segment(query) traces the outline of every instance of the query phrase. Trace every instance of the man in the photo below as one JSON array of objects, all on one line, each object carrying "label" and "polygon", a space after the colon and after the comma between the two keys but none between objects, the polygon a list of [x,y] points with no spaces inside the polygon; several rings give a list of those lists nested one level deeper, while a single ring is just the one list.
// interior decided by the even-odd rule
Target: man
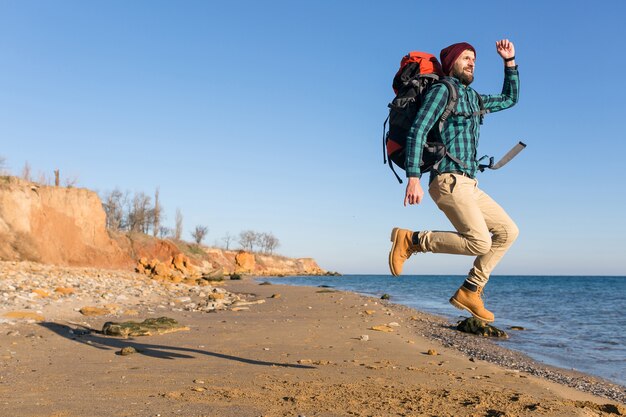
[{"label": "man", "polygon": [[[414,253],[429,252],[468,255],[476,256],[473,266],[464,282],[450,300],[455,307],[466,310],[479,319],[491,323],[494,319],[494,314],[485,308],[481,294],[494,268],[518,236],[518,228],[503,209],[479,188],[475,177],[478,167],[476,156],[480,125],[482,118],[478,94],[470,86],[474,78],[476,51],[470,44],[462,42],[452,45],[442,50],[440,55],[443,72],[458,90],[458,101],[455,110],[443,127],[440,136],[452,157],[445,157],[436,171],[431,171],[428,191],[433,200],[454,226],[457,232],[439,231],[416,231],[394,228],[391,234],[392,248],[389,255],[389,264],[392,274],[396,276],[401,274],[404,262]],[[443,83],[434,85],[427,94],[407,138],[406,151],[406,172],[408,179],[403,205],[420,204],[424,194],[420,180],[420,165],[422,149],[429,131],[437,124],[447,104],[448,89]],[[505,39],[496,42],[497,53],[503,58],[505,69],[504,85],[500,95],[481,95],[485,112],[494,112],[510,108],[518,101],[519,81],[513,42]]]}]

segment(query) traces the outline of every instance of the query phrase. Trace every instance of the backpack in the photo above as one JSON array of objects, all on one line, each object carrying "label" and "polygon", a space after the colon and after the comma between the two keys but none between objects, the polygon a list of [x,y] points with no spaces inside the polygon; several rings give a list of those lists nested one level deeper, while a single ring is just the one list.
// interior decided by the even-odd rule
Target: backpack
[{"label": "backpack", "polygon": [[[448,117],[453,114],[458,100],[458,93],[455,86],[450,82],[443,78],[443,72],[440,64],[434,55],[427,53],[414,51],[404,56],[401,61],[400,68],[394,77],[392,86],[396,95],[392,102],[388,104],[389,114],[383,125],[383,155],[384,163],[388,165],[400,183],[403,183],[394,168],[393,164],[405,170],[405,149],[407,136],[426,94],[435,83],[443,83],[448,89],[448,102],[437,126],[433,127],[429,133],[422,154],[420,169],[422,173],[437,169],[442,159],[447,156],[465,168],[462,162],[448,153],[445,146],[441,141],[440,133]],[[481,110],[481,123],[483,111],[482,100],[479,99]]]}]

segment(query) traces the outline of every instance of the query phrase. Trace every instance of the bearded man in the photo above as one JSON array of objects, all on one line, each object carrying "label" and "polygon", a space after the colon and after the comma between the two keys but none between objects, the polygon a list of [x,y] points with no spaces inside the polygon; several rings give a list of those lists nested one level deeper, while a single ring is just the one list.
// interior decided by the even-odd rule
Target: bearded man
[{"label": "bearded man", "polygon": [[[508,109],[518,102],[519,80],[513,43],[505,39],[496,42],[496,50],[504,62],[504,85],[500,95],[480,95],[469,86],[474,80],[476,52],[473,46],[464,42],[451,45],[441,51],[440,56],[443,72],[459,93],[456,108],[447,119],[439,135],[449,154],[430,175],[428,190],[434,202],[450,221],[456,231],[445,231],[413,230],[394,228],[391,234],[392,247],[389,256],[389,264],[392,275],[400,275],[405,261],[414,253],[432,252],[476,256],[474,263],[462,285],[450,299],[450,303],[460,309],[466,310],[479,319],[488,322],[494,321],[494,314],[485,308],[481,295],[493,270],[520,233],[516,225],[507,214],[495,201],[479,188],[475,176],[478,169],[477,150],[480,128],[484,114]],[[427,94],[407,137],[406,150],[406,173],[408,180],[403,205],[420,204],[424,194],[420,181],[420,165],[422,150],[429,132],[439,122],[448,102],[449,90],[442,82],[433,86]]]}]

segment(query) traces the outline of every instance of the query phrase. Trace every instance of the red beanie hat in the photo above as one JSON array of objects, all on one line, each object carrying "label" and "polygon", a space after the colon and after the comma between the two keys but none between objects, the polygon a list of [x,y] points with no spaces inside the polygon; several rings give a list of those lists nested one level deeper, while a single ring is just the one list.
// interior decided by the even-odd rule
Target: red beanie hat
[{"label": "red beanie hat", "polygon": [[449,74],[457,58],[466,50],[472,50],[476,56],[476,52],[473,46],[465,42],[461,42],[449,46],[444,49],[440,51],[440,58],[442,66],[443,71],[446,76]]}]

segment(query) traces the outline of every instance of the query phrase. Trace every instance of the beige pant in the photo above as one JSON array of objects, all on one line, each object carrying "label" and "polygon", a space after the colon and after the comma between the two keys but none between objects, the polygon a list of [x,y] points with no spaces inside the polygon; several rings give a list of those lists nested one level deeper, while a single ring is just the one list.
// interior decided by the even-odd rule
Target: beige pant
[{"label": "beige pant", "polygon": [[455,228],[457,232],[437,231],[424,231],[419,234],[419,241],[422,250],[426,252],[456,254],[477,256],[473,266],[468,275],[468,281],[483,287],[487,282],[491,273],[508,249],[517,238],[519,231],[516,225],[502,208],[490,197],[478,188],[476,180],[457,174],[445,173],[435,177],[430,184],[429,193],[437,205],[444,213]]}]

